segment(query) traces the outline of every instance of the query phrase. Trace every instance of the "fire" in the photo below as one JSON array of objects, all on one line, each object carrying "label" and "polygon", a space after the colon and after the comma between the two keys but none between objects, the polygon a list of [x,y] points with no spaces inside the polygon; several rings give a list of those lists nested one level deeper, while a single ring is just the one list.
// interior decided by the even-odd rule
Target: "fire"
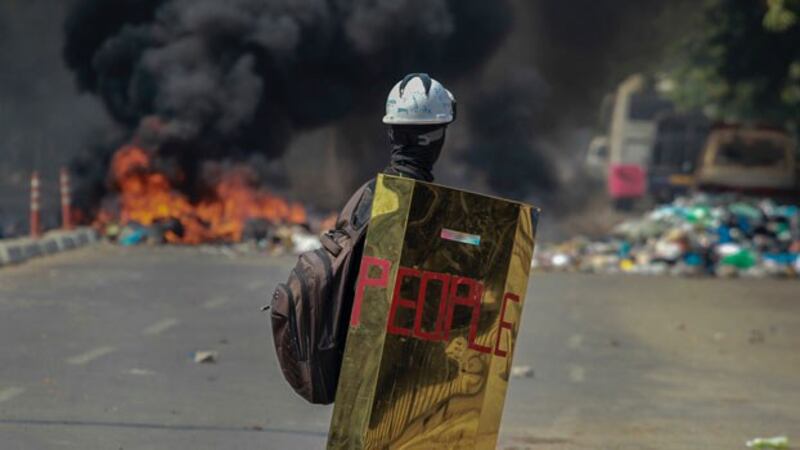
[{"label": "fire", "polygon": [[[247,221],[254,219],[262,219],[271,223],[305,223],[307,219],[305,210],[300,204],[292,203],[254,187],[254,175],[249,168],[242,166],[226,171],[214,187],[212,196],[193,203],[184,195],[174,189],[166,175],[153,167],[150,153],[137,145],[128,145],[117,151],[111,162],[111,175],[116,188],[119,192],[120,211],[116,219],[122,224],[134,222],[147,226],[160,222],[177,221],[181,226],[170,226],[165,235],[166,240],[173,243],[195,244],[205,242],[235,242],[241,240]],[[98,223],[107,223],[115,219],[114,215],[104,209],[97,218]]]}]

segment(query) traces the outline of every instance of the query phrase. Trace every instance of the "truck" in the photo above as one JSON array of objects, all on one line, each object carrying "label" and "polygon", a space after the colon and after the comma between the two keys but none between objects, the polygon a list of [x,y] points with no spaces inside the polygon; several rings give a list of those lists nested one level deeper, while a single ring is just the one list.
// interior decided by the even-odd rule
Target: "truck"
[{"label": "truck", "polygon": [[716,191],[732,191],[785,198],[800,202],[800,182],[797,141],[789,131],[780,127],[719,122],[715,124],[699,111],[679,112],[665,96],[665,89],[659,89],[657,84],[640,75],[633,75],[621,83],[612,95],[608,95],[601,108],[600,132],[592,138],[587,149],[586,164],[590,172],[604,176],[609,198],[617,209],[629,209],[642,200],[668,201],[676,196],[693,190]]},{"label": "truck", "polygon": [[590,141],[587,157],[587,163],[596,170],[599,166],[605,172],[607,191],[614,205],[621,209],[630,209],[638,199],[644,198],[647,193],[647,167],[656,136],[656,119],[659,115],[674,110],[674,105],[657,91],[655,82],[637,73],[629,77],[620,84],[614,93],[605,100],[601,113],[601,132]]},{"label": "truck", "polygon": [[698,166],[698,161],[706,143],[712,124],[706,116],[699,112],[671,112],[662,114],[656,119],[654,143],[647,166],[647,192],[656,202],[664,202],[672,200],[675,196],[686,193],[693,187],[694,173]]}]

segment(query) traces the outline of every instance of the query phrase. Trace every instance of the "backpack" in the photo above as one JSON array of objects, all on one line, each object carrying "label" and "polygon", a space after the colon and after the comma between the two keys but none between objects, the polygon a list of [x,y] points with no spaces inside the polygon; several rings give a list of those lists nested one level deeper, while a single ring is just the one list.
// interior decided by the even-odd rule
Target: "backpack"
[{"label": "backpack", "polygon": [[349,200],[340,214],[335,228],[323,234],[320,239],[322,248],[301,254],[286,283],[279,284],[275,290],[271,302],[271,322],[276,353],[284,376],[295,391],[309,402],[317,404],[329,404],[334,401],[349,323],[355,280],[365,238],[375,181],[363,185]]}]

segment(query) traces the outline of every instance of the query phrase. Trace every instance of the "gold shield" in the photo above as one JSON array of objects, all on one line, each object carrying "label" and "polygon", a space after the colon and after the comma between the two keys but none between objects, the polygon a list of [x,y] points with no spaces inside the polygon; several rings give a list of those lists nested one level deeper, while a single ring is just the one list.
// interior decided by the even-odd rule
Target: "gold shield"
[{"label": "gold shield", "polygon": [[371,219],[360,269],[328,442],[328,449],[492,449],[496,443],[531,263],[538,209],[527,205],[399,177],[380,175],[377,179]]}]

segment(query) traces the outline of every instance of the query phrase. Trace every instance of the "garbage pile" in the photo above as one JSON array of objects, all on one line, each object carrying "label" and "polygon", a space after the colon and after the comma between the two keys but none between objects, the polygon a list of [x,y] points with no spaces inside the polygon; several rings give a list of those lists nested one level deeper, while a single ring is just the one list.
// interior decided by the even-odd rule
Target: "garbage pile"
[{"label": "garbage pile", "polygon": [[[207,245],[215,244],[224,247],[234,247],[239,253],[265,252],[275,256],[288,253],[298,254],[321,247],[318,235],[312,232],[309,226],[294,224],[276,224],[263,220],[249,220],[240,239],[236,240],[221,240],[215,243],[203,243]],[[109,241],[125,247],[143,245],[158,245],[177,242],[169,237],[180,230],[174,221],[159,221],[149,225],[144,225],[132,221],[122,225],[113,222],[108,224],[100,230],[102,236]]]},{"label": "garbage pile", "polygon": [[537,249],[533,265],[544,270],[570,270],[600,273],[615,273],[662,274],[692,276],[706,275],[724,277],[742,276],[757,277],[800,277],[800,209],[794,205],[780,205],[769,199],[744,199],[731,195],[717,195],[697,194],[691,197],[679,198],[669,204],[659,206],[636,219],[626,221],[617,225],[607,237],[599,240],[577,237],[562,243]]}]

